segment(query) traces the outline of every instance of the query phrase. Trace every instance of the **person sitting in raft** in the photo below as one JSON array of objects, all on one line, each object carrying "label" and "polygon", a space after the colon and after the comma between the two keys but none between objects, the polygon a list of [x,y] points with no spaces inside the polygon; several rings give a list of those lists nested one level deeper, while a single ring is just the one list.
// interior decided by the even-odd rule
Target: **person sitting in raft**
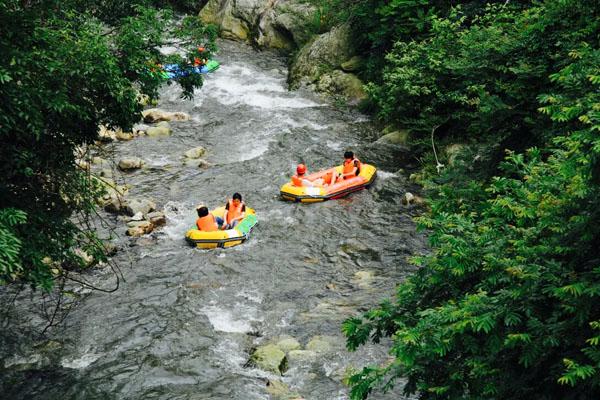
[{"label": "person sitting in raft", "polygon": [[196,221],[196,225],[198,230],[207,232],[216,231],[220,228],[216,218],[209,212],[207,207],[203,205],[199,205],[196,210],[199,218]]},{"label": "person sitting in raft", "polygon": [[323,178],[319,178],[312,181],[304,178],[306,175],[307,170],[305,164],[298,164],[296,171],[296,175],[292,176],[291,180],[293,185],[300,187],[304,186],[309,187],[318,187],[327,186],[331,184],[335,183],[335,174],[328,174]]},{"label": "person sitting in raft", "polygon": [[353,151],[345,151],[344,156],[343,173],[342,175],[343,179],[349,179],[360,174],[361,163],[354,155]]},{"label": "person sitting in raft", "polygon": [[246,215],[245,213],[246,209],[245,203],[242,202],[242,196],[238,193],[234,193],[232,199],[228,200],[228,201],[225,207],[225,211],[223,216],[223,220],[217,218],[217,223],[221,220],[221,224],[223,224],[221,229],[225,230],[234,228]]}]

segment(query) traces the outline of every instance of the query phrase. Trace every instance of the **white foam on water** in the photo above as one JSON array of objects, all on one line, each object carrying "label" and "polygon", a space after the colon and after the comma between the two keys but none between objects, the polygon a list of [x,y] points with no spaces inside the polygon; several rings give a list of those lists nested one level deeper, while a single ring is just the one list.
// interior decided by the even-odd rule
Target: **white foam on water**
[{"label": "white foam on water", "polygon": [[200,310],[209,320],[215,331],[231,333],[247,333],[252,331],[252,327],[251,322],[261,320],[255,317],[257,310],[244,304],[237,303],[233,309],[227,309],[213,305],[205,307]]},{"label": "white foam on water", "polygon": [[149,166],[160,167],[170,165],[174,162],[173,161],[169,159],[169,157],[165,155],[158,155],[160,156],[155,156],[149,161],[147,161]]},{"label": "white foam on water", "polygon": [[336,142],[328,140],[326,142],[326,146],[336,151],[340,151],[344,148],[344,144],[341,142]]},{"label": "white foam on water", "polygon": [[263,295],[257,290],[242,289],[236,296],[237,297],[241,297],[256,303],[262,303],[263,299]]},{"label": "white foam on water", "polygon": [[172,239],[181,239],[187,230],[194,225],[195,219],[195,213],[192,207],[183,203],[173,201],[169,201],[164,206],[163,211],[167,219],[168,223],[163,227],[162,232]]},{"label": "white foam on water", "polygon": [[394,173],[381,170],[378,170],[377,173],[377,178],[383,180],[394,177],[398,176]]},{"label": "white foam on water", "polygon": [[61,366],[65,368],[74,369],[82,369],[87,367],[101,357],[101,354],[91,353],[87,353],[82,356],[78,358],[70,359],[65,358],[61,362]]},{"label": "white foam on water", "polygon": [[307,99],[285,96],[288,92],[285,86],[285,79],[281,78],[275,78],[267,75],[261,71],[253,71],[245,66],[230,65],[220,67],[218,76],[211,80],[205,83],[206,95],[225,105],[244,104],[254,107],[270,109],[306,108],[320,106],[320,104]]}]

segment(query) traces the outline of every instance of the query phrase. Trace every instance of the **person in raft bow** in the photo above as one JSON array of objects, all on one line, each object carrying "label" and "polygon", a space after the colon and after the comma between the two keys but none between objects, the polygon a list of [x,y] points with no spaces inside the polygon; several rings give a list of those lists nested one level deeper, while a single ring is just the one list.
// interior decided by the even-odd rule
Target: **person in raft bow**
[{"label": "person in raft bow", "polygon": [[[196,221],[197,230],[209,232],[212,231],[217,231],[220,225],[217,223],[217,219],[209,212],[207,207],[203,205],[199,205],[196,210],[199,218]],[[221,222],[222,225],[222,219]]]},{"label": "person in raft bow", "polygon": [[307,170],[306,166],[303,164],[298,164],[296,171],[296,175],[292,176],[291,180],[293,185],[300,187],[304,186],[309,187],[319,187],[331,185],[335,182],[336,178],[335,174],[327,173],[323,178],[319,178],[312,181],[305,178]]},{"label": "person in raft bow", "polygon": [[246,215],[246,208],[245,204],[242,200],[242,196],[238,193],[233,193],[232,199],[228,200],[225,207],[225,211],[222,219],[217,216],[216,220],[219,225],[223,230],[230,229],[234,228]]},{"label": "person in raft bow", "polygon": [[353,151],[346,151],[344,154],[344,158],[343,171],[342,175],[343,179],[349,179],[360,174],[361,163],[354,155]]}]

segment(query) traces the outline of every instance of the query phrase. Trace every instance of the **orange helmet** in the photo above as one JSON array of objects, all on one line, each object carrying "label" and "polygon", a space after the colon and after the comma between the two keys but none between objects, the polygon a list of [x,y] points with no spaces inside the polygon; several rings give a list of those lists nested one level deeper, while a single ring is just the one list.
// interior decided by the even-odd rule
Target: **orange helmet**
[{"label": "orange helmet", "polygon": [[203,47],[198,47],[198,51],[201,52],[202,52],[206,49]]},{"label": "orange helmet", "polygon": [[303,164],[298,164],[296,171],[298,175],[302,175],[302,174],[306,173],[306,166]]}]

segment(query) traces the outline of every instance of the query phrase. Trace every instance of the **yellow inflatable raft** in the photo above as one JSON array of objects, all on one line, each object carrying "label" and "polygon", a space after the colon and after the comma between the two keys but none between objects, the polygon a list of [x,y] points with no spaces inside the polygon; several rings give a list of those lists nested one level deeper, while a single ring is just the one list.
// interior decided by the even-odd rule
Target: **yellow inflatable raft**
[{"label": "yellow inflatable raft", "polygon": [[[301,186],[295,186],[291,181],[285,184],[281,188],[280,193],[283,199],[298,202],[319,202],[327,200],[341,198],[351,193],[368,187],[376,179],[376,168],[368,164],[362,164],[360,172],[358,176],[343,180],[329,186],[315,186],[311,187]],[[342,174],[343,168],[343,164],[326,170],[320,171],[306,176],[303,178],[313,181],[332,173]]]},{"label": "yellow inflatable raft", "polygon": [[[242,243],[248,238],[251,231],[258,221],[254,210],[246,206],[246,217],[238,223],[233,229],[213,231],[209,232],[199,230],[194,228],[187,231],[186,238],[189,243],[199,248],[207,249],[231,247]],[[223,217],[225,206],[210,211],[216,217]]]}]

